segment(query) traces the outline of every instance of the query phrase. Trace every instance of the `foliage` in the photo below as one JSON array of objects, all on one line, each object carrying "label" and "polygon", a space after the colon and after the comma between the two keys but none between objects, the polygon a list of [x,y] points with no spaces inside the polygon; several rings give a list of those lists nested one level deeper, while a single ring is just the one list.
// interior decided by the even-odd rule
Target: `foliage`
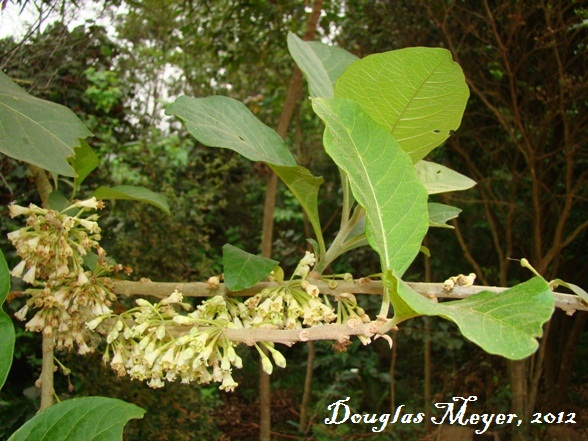
[{"label": "foliage", "polygon": [[72,156],[80,138],[85,138],[92,135],[70,109],[33,97],[17,86],[5,74],[0,72],[0,89],[3,93],[0,97],[0,116],[4,122],[7,131],[1,139],[0,151],[9,156],[36,165],[49,171],[67,176],[74,176],[74,170],[66,161],[67,157]]},{"label": "foliage", "polygon": [[0,250],[0,336],[3,336],[0,340],[0,390],[4,384],[12,363],[14,349],[15,335],[14,327],[10,318],[3,308],[4,303],[10,291],[10,275],[6,261],[2,252]]},{"label": "foliage", "polygon": [[[45,410],[30,420],[12,435],[8,440],[13,441],[36,439],[70,439],[101,440],[105,441],[122,438],[123,427],[130,418],[142,418],[144,410],[134,405],[116,399],[100,397],[83,397],[69,400],[55,405]],[[103,420],[109,421],[107,426],[103,425]]]}]

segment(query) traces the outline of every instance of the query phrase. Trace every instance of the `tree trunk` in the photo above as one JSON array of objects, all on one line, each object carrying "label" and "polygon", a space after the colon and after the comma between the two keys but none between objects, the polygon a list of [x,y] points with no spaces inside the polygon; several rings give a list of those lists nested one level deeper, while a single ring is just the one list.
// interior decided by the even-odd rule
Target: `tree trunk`
[{"label": "tree trunk", "polygon": [[527,406],[528,400],[527,365],[529,360],[508,360],[507,365],[511,389],[511,394],[512,412],[516,414],[523,422],[521,426],[513,426],[512,432],[512,441],[527,441],[529,437],[528,419],[527,414],[528,410]]},{"label": "tree trunk", "polygon": [[[42,349],[42,368],[39,380],[41,391],[41,402],[39,412],[54,404],[54,373],[55,369],[54,360],[53,335],[45,335],[43,332]],[[45,170],[31,164],[30,163],[29,168],[41,199],[43,208],[49,208],[49,195],[52,191],[52,187],[45,171]]]},{"label": "tree trunk", "polygon": [[308,429],[309,419],[308,413],[309,415],[310,402],[312,394],[312,384],[314,364],[315,354],[315,346],[313,341],[309,341],[307,344],[308,353],[307,360],[306,374],[301,408],[299,424],[299,431],[302,433],[306,433]]},{"label": "tree trunk", "polygon": [[[262,256],[271,258],[273,237],[273,221],[277,190],[277,175],[272,171],[268,180],[264,206],[262,240]],[[286,98],[278,124],[277,131],[282,138],[285,138],[296,104],[299,93],[302,87],[302,72],[295,66],[289,86]],[[271,435],[271,388],[269,376],[262,370],[260,362],[260,386],[259,390],[260,394],[260,441],[270,441]],[[304,37],[305,40],[312,40],[315,33],[323,2],[322,0],[315,0],[312,11],[308,18],[306,31]]]}]

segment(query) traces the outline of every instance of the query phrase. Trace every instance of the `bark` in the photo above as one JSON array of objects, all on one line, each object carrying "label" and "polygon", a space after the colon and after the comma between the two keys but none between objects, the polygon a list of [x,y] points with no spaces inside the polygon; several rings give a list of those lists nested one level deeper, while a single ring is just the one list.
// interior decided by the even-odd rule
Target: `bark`
[{"label": "bark", "polygon": [[[275,208],[278,180],[276,174],[272,171],[268,180],[264,205],[262,239],[262,255],[265,257],[270,257],[272,252],[273,230],[274,223],[273,220]],[[285,138],[297,101],[298,96],[302,86],[302,74],[300,70],[295,67],[289,86],[284,106],[281,113],[277,129],[278,134],[283,138]],[[265,441],[269,441],[271,436],[271,416],[270,381],[269,376],[262,370],[260,364],[260,401],[261,405],[260,428],[260,440]],[[305,40],[312,40],[314,36],[322,7],[323,0],[316,0],[313,4],[312,11],[308,18],[306,31],[304,37]]]},{"label": "bark", "polygon": [[312,391],[312,384],[314,364],[315,354],[315,346],[313,341],[309,341],[307,345],[308,352],[307,361],[305,381],[299,423],[299,432],[304,433],[308,432],[310,401],[311,403]]},{"label": "bark", "polygon": [[[54,404],[54,397],[55,393],[54,386],[54,370],[55,372],[53,337],[52,335],[45,335],[43,332],[42,349],[42,368],[40,377],[38,382],[41,388],[41,402],[39,412]],[[35,183],[44,208],[49,208],[49,195],[52,191],[52,187],[45,171],[37,166],[29,165],[32,177]]]}]

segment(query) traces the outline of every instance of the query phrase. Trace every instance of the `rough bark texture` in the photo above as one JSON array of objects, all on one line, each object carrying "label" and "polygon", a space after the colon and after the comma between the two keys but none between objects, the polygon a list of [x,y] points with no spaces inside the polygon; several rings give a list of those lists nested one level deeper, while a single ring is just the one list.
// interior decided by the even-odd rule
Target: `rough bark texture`
[{"label": "rough bark texture", "polygon": [[[43,410],[48,407],[54,404],[54,373],[55,369],[54,360],[53,336],[43,334],[42,347],[42,369],[38,384],[41,388],[41,402],[39,411]],[[43,169],[33,165],[29,165],[32,177],[35,183],[44,208],[49,208],[49,198],[52,188],[46,173]]]}]

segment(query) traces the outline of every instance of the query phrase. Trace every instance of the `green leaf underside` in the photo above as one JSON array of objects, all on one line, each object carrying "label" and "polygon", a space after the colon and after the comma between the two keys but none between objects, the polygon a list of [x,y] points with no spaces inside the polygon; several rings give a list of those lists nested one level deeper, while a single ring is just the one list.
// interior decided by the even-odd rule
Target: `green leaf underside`
[{"label": "green leaf underside", "polygon": [[366,210],[366,236],[369,244],[379,253],[383,269],[393,269],[399,274],[403,274],[418,253],[424,236],[428,228],[427,193],[416,177],[410,158],[398,145],[390,133],[370,118],[354,101],[345,99],[334,99],[330,100],[320,98],[313,100],[313,109],[325,123],[324,143],[325,149],[339,167],[348,175],[353,193],[357,201]]},{"label": "green leaf underside", "polygon": [[64,106],[34,97],[19,87],[4,73],[0,72],[0,152],[18,160],[27,162],[57,174],[74,177],[75,173],[74,169],[69,163],[67,158],[74,155],[74,148],[79,145],[79,139],[93,135],[72,111]]},{"label": "green leaf underside", "polygon": [[13,356],[15,340],[15,333],[13,324],[10,316],[1,308],[10,291],[10,275],[7,263],[1,250],[0,252],[0,390],[3,386],[11,367]]},{"label": "green leaf underside", "polygon": [[256,118],[244,104],[230,98],[219,96],[196,98],[181,96],[166,110],[166,114],[178,116],[184,123],[189,132],[200,142],[207,146],[231,149],[252,161],[259,161],[267,163],[285,183],[304,209],[312,225],[319,244],[324,248],[324,244],[318,210],[318,190],[323,180],[312,175],[306,168],[298,166],[283,140],[275,131]]},{"label": "green leaf underside", "polygon": [[251,254],[229,244],[223,245],[223,270],[224,280],[229,290],[233,291],[237,291],[251,287],[264,279],[278,266],[279,262],[260,256]]},{"label": "green leaf underside", "polygon": [[73,159],[72,164],[77,175],[74,181],[74,186],[76,190],[79,189],[81,184],[85,179],[99,164],[99,158],[86,141],[80,139],[80,146],[74,149],[75,155]]},{"label": "green leaf underside", "polygon": [[131,200],[141,202],[148,203],[160,209],[169,215],[170,211],[167,202],[163,196],[144,187],[136,186],[120,185],[122,186],[110,187],[105,187],[103,186],[94,191],[93,196],[98,199]]},{"label": "green leaf underside", "polygon": [[131,419],[142,419],[145,410],[135,405],[116,399],[103,397],[83,397],[69,400],[56,404],[44,410],[26,423],[10,437],[9,441],[51,440],[70,441],[107,441],[122,440],[124,425]]},{"label": "green leaf underside", "polygon": [[469,93],[462,70],[453,60],[449,51],[439,48],[416,47],[370,55],[350,65],[338,80],[335,86],[335,97],[353,99],[377,122],[387,128],[405,151],[409,154],[414,162],[420,160],[449,137],[451,131],[459,128]]},{"label": "green leaf underside", "polygon": [[418,315],[439,316],[456,323],[463,335],[489,353],[500,355],[513,360],[522,359],[532,354],[539,347],[536,338],[541,337],[543,324],[549,320],[554,310],[554,296],[546,281],[539,277],[535,277],[501,293],[485,291],[468,297],[464,299],[440,303],[436,303],[416,292],[391,272],[384,274],[384,284],[388,288],[394,309],[394,321],[398,323]]},{"label": "green leaf underside", "polygon": [[317,41],[309,41],[307,43],[321,61],[331,81],[334,85],[343,72],[353,63],[359,59],[359,58],[342,48],[325,44]]},{"label": "green leaf underside", "polygon": [[475,181],[461,174],[442,165],[433,162],[421,160],[415,164],[415,169],[418,177],[427,190],[428,194],[436,194],[440,193],[465,190],[471,188],[476,185]]},{"label": "green leaf underside", "polygon": [[288,33],[288,48],[291,55],[294,60],[303,73],[309,84],[310,94],[313,98],[315,97],[334,98],[334,90],[333,86],[335,82],[346,68],[359,58],[341,48],[324,44],[319,42],[307,42],[302,40],[293,33]]},{"label": "green leaf underside", "polygon": [[181,96],[166,110],[166,115],[175,115],[183,121],[187,129],[198,141],[207,146],[231,149],[252,161],[259,161],[279,165],[286,165],[295,166],[296,162],[281,137],[272,129],[255,117],[243,103],[224,96],[212,96],[204,98],[197,98]]},{"label": "green leaf underside", "polygon": [[446,228],[454,228],[451,226],[446,224],[446,222],[452,219],[457,218],[459,214],[462,210],[456,207],[438,203],[428,203],[429,220],[430,226]]}]

